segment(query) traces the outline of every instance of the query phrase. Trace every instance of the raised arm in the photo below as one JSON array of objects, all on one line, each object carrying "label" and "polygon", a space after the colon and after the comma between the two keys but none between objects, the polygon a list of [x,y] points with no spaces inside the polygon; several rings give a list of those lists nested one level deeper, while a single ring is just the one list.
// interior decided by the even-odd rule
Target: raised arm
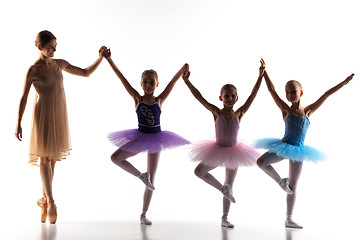
[{"label": "raised arm", "polygon": [[265,63],[263,59],[261,59],[261,66],[259,69],[259,75],[254,87],[250,95],[244,104],[236,111],[236,114],[238,117],[239,122],[242,117],[250,107],[252,103],[256,96],[261,84],[262,79],[264,74],[265,68]]},{"label": "raised arm", "polygon": [[268,89],[275,102],[282,112],[283,116],[285,116],[287,115],[289,111],[289,107],[278,95],[273,84],[268,75],[267,71],[265,69],[264,74],[264,78]]},{"label": "raised arm", "polygon": [[308,117],[320,107],[329,96],[336,92],[341,88],[344,86],[353,78],[354,74],[354,73],[349,76],[343,81],[338,84],[332,88],[326,91],[317,101],[312,104],[311,104],[304,109],[305,113]]},{"label": "raised arm", "polygon": [[113,70],[118,77],[120,79],[126,90],[131,96],[134,100],[135,101],[135,105],[137,105],[140,100],[141,96],[130,84],[126,78],[125,78],[121,72],[117,67],[111,58],[111,53],[110,49],[107,49],[104,55]]},{"label": "raised arm", "polygon": [[178,80],[188,68],[188,64],[184,64],[181,68],[174,76],[163,91],[158,97],[158,102],[161,107],[162,105],[165,100],[169,95],[175,85]]},{"label": "raised arm", "polygon": [[18,140],[22,141],[22,130],[21,123],[23,115],[27,102],[28,95],[32,84],[37,75],[37,71],[35,67],[30,67],[30,68],[28,71],[25,81],[23,92],[20,102],[19,106],[18,115],[17,126],[15,131],[15,135]]},{"label": "raised arm", "polygon": [[103,46],[99,51],[99,56],[98,58],[93,64],[86,68],[80,68],[72,65],[66,61],[62,59],[56,59],[57,64],[59,65],[61,69],[71,74],[72,74],[85,77],[89,77],[97,68],[101,62],[103,58],[104,52],[105,50]]},{"label": "raised arm", "polygon": [[214,116],[216,116],[220,114],[220,109],[214,105],[205,100],[201,94],[192,84],[189,80],[190,72],[191,71],[186,71],[182,76],[185,83],[188,87],[195,98],[206,108],[213,113]]}]

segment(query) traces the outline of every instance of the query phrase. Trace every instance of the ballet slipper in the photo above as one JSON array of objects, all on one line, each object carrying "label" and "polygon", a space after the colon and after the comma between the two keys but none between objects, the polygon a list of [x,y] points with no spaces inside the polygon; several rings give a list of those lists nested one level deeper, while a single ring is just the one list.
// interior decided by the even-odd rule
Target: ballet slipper
[{"label": "ballet slipper", "polygon": [[294,192],[290,189],[289,184],[289,180],[288,178],[284,178],[280,180],[279,184],[282,189],[288,194],[292,195],[293,193]]},{"label": "ballet slipper", "polygon": [[227,219],[222,219],[221,226],[227,228],[234,228],[234,225],[230,223]]},{"label": "ballet slipper", "polygon": [[294,228],[301,229],[304,227],[295,222],[290,218],[288,218],[285,223],[285,226],[288,228]]},{"label": "ballet slipper", "polygon": [[220,191],[224,196],[226,198],[232,202],[234,203],[236,202],[232,194],[231,186],[227,184],[224,185],[219,189]]},{"label": "ballet slipper", "polygon": [[41,206],[41,222],[44,223],[46,222],[47,214],[47,201],[45,197],[39,199],[37,200],[37,204],[40,208]]},{"label": "ballet slipper", "polygon": [[152,225],[152,223],[148,218],[147,220],[146,215],[144,212],[142,215],[141,213],[140,219],[140,223],[144,225]]},{"label": "ballet slipper", "polygon": [[151,182],[150,179],[150,173],[148,172],[144,172],[146,173],[142,173],[138,176],[143,182],[149,190],[155,190],[155,188]]},{"label": "ballet slipper", "polygon": [[48,219],[50,223],[51,224],[55,224],[57,220],[57,208],[55,203],[54,200],[49,200],[48,203],[47,214],[48,212]]}]

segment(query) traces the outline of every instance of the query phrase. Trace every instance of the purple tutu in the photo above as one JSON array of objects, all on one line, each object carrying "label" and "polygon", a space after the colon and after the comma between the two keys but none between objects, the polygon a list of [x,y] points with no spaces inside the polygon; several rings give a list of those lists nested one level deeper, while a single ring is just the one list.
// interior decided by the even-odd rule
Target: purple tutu
[{"label": "purple tutu", "polygon": [[206,140],[193,145],[190,153],[190,157],[192,161],[199,161],[205,165],[214,167],[221,166],[231,169],[236,169],[240,166],[251,166],[255,165],[257,158],[261,156],[256,150],[249,146],[245,144],[240,142],[235,145],[231,147],[223,147],[218,144],[213,140]]},{"label": "purple tutu", "polygon": [[162,150],[176,147],[188,144],[190,144],[190,142],[184,138],[170,131],[162,131],[155,133],[146,133],[142,132],[137,129],[130,129],[121,131],[113,132],[108,135],[108,139],[115,145],[121,149],[129,152],[136,153],[145,152],[154,153],[162,151]]}]

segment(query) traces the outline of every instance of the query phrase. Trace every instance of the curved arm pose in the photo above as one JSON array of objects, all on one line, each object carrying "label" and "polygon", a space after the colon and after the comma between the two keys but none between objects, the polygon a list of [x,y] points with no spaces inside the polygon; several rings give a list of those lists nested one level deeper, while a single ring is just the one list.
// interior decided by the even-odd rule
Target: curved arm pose
[{"label": "curved arm pose", "polygon": [[[302,226],[293,221],[292,216],[296,198],[297,190],[297,185],[301,172],[304,159],[305,160],[316,162],[324,159],[323,154],[312,147],[304,145],[305,136],[310,123],[309,119],[310,115],[320,107],[329,96],[337,91],[346,84],[353,78],[354,74],[352,74],[339,84],[325,92],[317,101],[304,108],[301,104],[301,98],[303,91],[300,82],[293,80],[289,81],[285,86],[286,99],[292,104],[290,106],[279,97],[267,72],[265,71],[264,76],[268,89],[275,102],[281,111],[285,122],[285,136],[281,139],[271,138],[261,139],[256,142],[255,146],[269,150],[256,161],[259,167],[279,184],[282,189],[287,193],[287,214],[285,224],[286,227],[297,228],[302,228]],[[289,158],[289,178],[281,178],[272,166],[272,164],[283,160]]]},{"label": "curved arm pose", "polygon": [[[148,210],[154,188],[153,186],[161,150],[179,146],[190,143],[185,139],[171,131],[162,131],[160,125],[160,120],[161,106],[170,93],[176,83],[186,69],[185,64],[175,75],[161,94],[157,97],[154,96],[154,92],[159,83],[157,73],[153,70],[145,70],[141,77],[141,84],[144,94],[140,95],[130,84],[117,67],[111,58],[111,54],[110,49],[107,49],[105,55],[111,67],[119,78],[127,91],[134,100],[136,111],[138,118],[138,129],[132,129],[115,132],[109,134],[109,138],[112,143],[119,147],[111,156],[111,161],[126,171],[142,180],[146,186],[144,194],[142,214],[140,216],[140,220],[141,224],[150,225],[153,223],[145,217]],[[127,159],[141,152],[147,152],[147,171],[142,173],[129,162],[128,163]]]},{"label": "curved arm pose", "polygon": [[[234,85],[227,84],[222,87],[219,98],[223,103],[223,108],[221,109],[205,100],[201,94],[192,84],[189,80],[190,72],[188,71],[183,75],[183,79],[193,95],[202,105],[212,113],[215,121],[216,141],[204,141],[198,144],[194,144],[191,152],[192,160],[200,162],[195,170],[195,174],[204,181],[217,189],[224,195],[223,200],[223,208],[222,227],[232,228],[235,226],[227,220],[231,202],[235,202],[232,192],[232,187],[239,166],[254,166],[256,159],[261,155],[250,147],[242,143],[237,141],[237,137],[239,128],[240,121],[251,105],[260,87],[265,67],[265,63],[261,59],[261,64],[259,76],[251,93],[245,103],[234,112],[233,107],[238,99],[237,91]],[[226,167],[226,175],[224,185],[219,182],[214,176],[208,172],[219,166]]]},{"label": "curved arm pose", "polygon": [[40,52],[40,56],[28,70],[25,81],[24,88],[19,107],[17,126],[15,135],[18,140],[22,141],[22,131],[21,122],[26,105],[29,92],[32,84],[37,92],[36,100],[34,106],[30,147],[30,155],[29,162],[33,165],[39,165],[43,188],[43,197],[37,201],[42,210],[41,221],[45,223],[47,216],[50,223],[55,223],[57,218],[56,206],[54,202],[52,191],[52,184],[54,173],[55,162],[64,159],[68,155],[71,149],[68,127],[65,95],[63,85],[63,79],[62,70],[76,75],[88,77],[94,72],[102,60],[104,51],[102,47],[99,51],[99,57],[92,65],[84,69],[76,67],[61,59],[52,59],[56,50],[56,38],[50,31],[42,31],[38,35],[35,43]]}]

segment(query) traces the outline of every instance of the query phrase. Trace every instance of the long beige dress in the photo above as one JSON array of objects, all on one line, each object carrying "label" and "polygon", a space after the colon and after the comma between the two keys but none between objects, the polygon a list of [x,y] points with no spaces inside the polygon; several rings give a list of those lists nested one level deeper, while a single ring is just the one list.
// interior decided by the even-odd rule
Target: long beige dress
[{"label": "long beige dress", "polygon": [[50,73],[41,73],[35,65],[34,66],[39,75],[39,81],[35,81],[33,84],[37,92],[34,104],[29,155],[29,163],[32,165],[39,165],[40,157],[47,157],[53,160],[59,161],[66,158],[66,156],[70,154],[71,146],[68,124],[66,101],[63,83],[63,76],[60,67],[55,71]]}]

